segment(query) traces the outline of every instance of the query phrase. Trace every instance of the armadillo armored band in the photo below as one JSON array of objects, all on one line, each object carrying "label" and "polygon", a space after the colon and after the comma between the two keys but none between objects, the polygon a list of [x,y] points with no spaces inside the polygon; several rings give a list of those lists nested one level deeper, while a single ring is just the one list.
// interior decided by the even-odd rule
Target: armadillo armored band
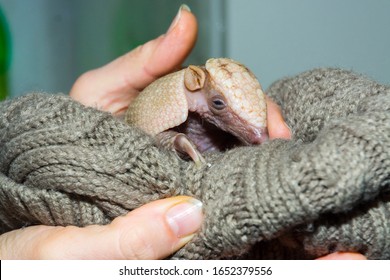
[{"label": "armadillo armored band", "polygon": [[357,74],[335,69],[318,69],[276,82],[267,92],[282,106],[285,117],[294,134],[292,141],[275,140],[260,146],[238,148],[227,152],[206,157],[210,165],[197,170],[191,162],[180,161],[174,154],[157,148],[148,136],[105,113],[81,105],[66,96],[34,94],[0,103],[0,228],[2,232],[34,224],[69,225],[107,224],[115,217],[155,199],[181,194],[192,195],[204,201],[205,221],[199,234],[172,257],[189,259],[250,258],[310,258],[336,251],[358,251],[370,258],[390,259],[390,87],[381,85]]}]

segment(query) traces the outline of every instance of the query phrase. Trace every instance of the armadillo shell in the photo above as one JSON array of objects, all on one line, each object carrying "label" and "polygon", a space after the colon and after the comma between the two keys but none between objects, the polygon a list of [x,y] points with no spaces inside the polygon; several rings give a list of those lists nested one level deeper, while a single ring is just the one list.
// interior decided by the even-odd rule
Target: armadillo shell
[{"label": "armadillo shell", "polygon": [[184,81],[184,71],[182,70],[163,77],[155,81],[143,90],[135,100],[130,104],[125,117],[126,122],[139,128],[150,135],[155,135],[161,132],[181,124],[187,119],[188,113],[188,105],[184,90],[185,90]]}]

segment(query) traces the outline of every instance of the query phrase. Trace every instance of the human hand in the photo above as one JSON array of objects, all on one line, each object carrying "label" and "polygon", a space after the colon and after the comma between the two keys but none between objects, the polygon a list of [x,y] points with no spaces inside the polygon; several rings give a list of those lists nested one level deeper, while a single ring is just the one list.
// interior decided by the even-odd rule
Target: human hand
[{"label": "human hand", "polygon": [[8,232],[0,236],[0,259],[161,259],[171,255],[191,239],[195,231],[200,227],[202,219],[202,202],[189,197],[179,196],[152,202],[115,219],[108,225],[93,225],[82,228],[71,226],[62,227],[44,226],[33,226]]},{"label": "human hand", "polygon": [[363,255],[359,253],[345,252],[336,252],[316,259],[319,260],[367,260],[367,258]]},{"label": "human hand", "polygon": [[77,80],[71,90],[70,95],[72,98],[87,106],[93,106],[104,111],[110,112],[116,115],[123,114],[132,100],[137,96],[139,92],[156,79],[175,70],[179,69],[181,64],[189,54],[195,43],[197,35],[197,22],[195,17],[189,10],[187,6],[182,5],[167,32],[157,38],[142,45],[102,67],[85,73]]}]

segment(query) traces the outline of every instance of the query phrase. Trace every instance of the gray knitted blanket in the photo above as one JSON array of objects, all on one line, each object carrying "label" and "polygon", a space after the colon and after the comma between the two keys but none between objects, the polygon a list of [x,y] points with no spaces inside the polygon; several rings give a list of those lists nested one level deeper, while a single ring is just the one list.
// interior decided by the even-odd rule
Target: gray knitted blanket
[{"label": "gray knitted blanket", "polygon": [[201,230],[193,240],[171,257],[180,259],[277,258],[312,258],[336,251],[358,251],[373,259],[390,259],[390,88],[351,72],[335,69],[317,69],[274,83],[266,92],[282,106],[285,117],[294,134],[293,140],[274,140],[260,146],[236,148],[226,152],[205,155],[210,165],[198,169],[190,162],[183,161],[174,154],[156,147],[150,137],[103,112],[82,106],[65,95],[32,94],[0,103],[0,232],[36,224],[84,226],[90,224],[107,224],[114,218],[150,201],[181,194],[195,196],[204,203],[205,220]]}]

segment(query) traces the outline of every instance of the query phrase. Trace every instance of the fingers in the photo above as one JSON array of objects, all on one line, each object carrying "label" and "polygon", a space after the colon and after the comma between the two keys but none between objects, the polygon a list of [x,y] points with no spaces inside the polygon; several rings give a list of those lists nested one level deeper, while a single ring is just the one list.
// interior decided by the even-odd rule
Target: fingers
[{"label": "fingers", "polygon": [[[128,54],[128,57],[123,57],[124,60],[133,61],[134,58],[138,58],[137,64],[128,65],[134,73],[138,73],[140,76],[129,75],[128,80],[136,89],[142,89],[151,82],[157,78],[179,68],[192,49],[194,47],[197,35],[197,22],[195,17],[186,5],[182,5],[179,10],[168,31],[166,34],[137,48],[134,52]],[[148,80],[144,78],[150,78]]]},{"label": "fingers", "polygon": [[135,98],[139,91],[157,78],[178,68],[188,55],[192,49],[195,43],[197,34],[197,22],[195,16],[191,13],[186,5],[182,5],[166,34],[152,40],[106,65],[98,69],[87,72],[78,79],[70,92],[70,96],[87,106],[94,106],[100,109],[117,114],[125,110],[130,102]]},{"label": "fingers", "polygon": [[344,252],[337,252],[319,258],[316,260],[367,260],[367,258],[363,255],[358,253]]},{"label": "fingers", "polygon": [[283,116],[280,107],[268,97],[266,95],[267,107],[267,116],[268,120],[267,121],[268,131],[270,139],[282,138],[285,139],[291,139],[292,136],[290,128],[288,127],[283,118]]},{"label": "fingers", "polygon": [[200,227],[202,220],[202,205],[199,201],[189,197],[181,196],[152,202],[137,209],[124,216],[116,218],[111,224],[104,226],[93,225],[84,228],[72,227],[55,227],[41,226],[31,227],[3,234],[0,238],[1,259],[23,258],[28,259],[160,259],[168,256],[175,252],[192,238],[194,232]]}]

